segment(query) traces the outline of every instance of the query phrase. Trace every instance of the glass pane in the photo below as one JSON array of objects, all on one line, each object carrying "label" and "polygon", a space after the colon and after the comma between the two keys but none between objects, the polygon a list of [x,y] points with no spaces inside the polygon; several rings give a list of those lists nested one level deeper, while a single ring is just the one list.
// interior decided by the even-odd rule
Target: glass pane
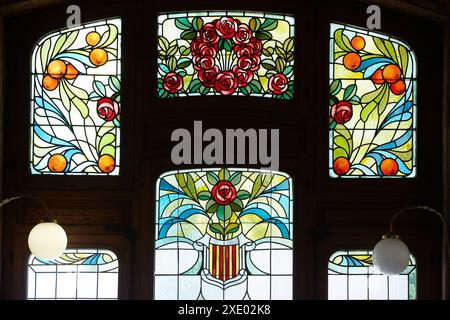
[{"label": "glass pane", "polygon": [[416,61],[414,53],[407,44],[393,37],[344,24],[332,23],[330,37],[329,138],[329,172],[331,177],[381,177],[385,178],[400,177],[416,177],[416,172],[416,67]]},{"label": "glass pane", "polygon": [[208,95],[231,95],[269,97],[283,99],[293,99],[294,79],[294,37],[295,21],[293,16],[246,12],[228,11],[223,12],[210,11],[206,12],[190,12],[159,14],[158,19],[158,92],[159,98]]},{"label": "glass pane", "polygon": [[414,256],[410,255],[409,265],[400,275],[392,276],[386,276],[382,274],[373,266],[372,255],[372,251],[366,250],[350,250],[346,251],[338,251],[331,256],[328,263],[328,299],[333,300],[403,300],[416,300],[416,264]]},{"label": "glass pane", "polygon": [[118,299],[118,263],[117,256],[112,252],[108,250],[84,249],[68,249],[59,258],[51,260],[41,260],[30,254],[28,265],[28,272],[27,299],[55,299],[57,300],[64,299],[68,300],[89,299],[95,300],[100,299]]},{"label": "glass pane", "polygon": [[155,263],[155,299],[198,299],[215,300],[231,299],[235,300],[248,299],[292,299],[293,262],[292,255],[292,239],[293,235],[292,218],[292,182],[289,176],[279,172],[244,169],[221,169],[188,170],[169,172],[162,175],[158,182],[156,224]]},{"label": "glass pane", "polygon": [[32,174],[118,175],[120,164],[120,121],[121,109],[120,100],[121,78],[121,19],[115,18],[85,24],[79,27],[56,31],[44,37],[36,44],[32,55],[31,86],[32,93],[31,108],[31,129],[30,166]]}]

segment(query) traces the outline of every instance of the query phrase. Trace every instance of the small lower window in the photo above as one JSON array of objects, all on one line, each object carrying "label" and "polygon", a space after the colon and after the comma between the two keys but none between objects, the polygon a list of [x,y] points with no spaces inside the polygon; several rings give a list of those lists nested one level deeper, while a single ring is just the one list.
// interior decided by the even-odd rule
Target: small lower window
[{"label": "small lower window", "polygon": [[401,274],[393,276],[387,276],[380,273],[373,264],[372,257],[372,251],[365,250],[353,251],[339,251],[331,255],[328,264],[328,300],[416,300],[416,261],[413,255],[410,255],[409,265]]},{"label": "small lower window", "polygon": [[45,260],[39,259],[33,255],[29,255],[28,270],[27,299],[32,300],[113,300],[118,299],[118,260],[116,255],[112,252],[108,250],[96,249],[68,249],[59,258],[51,260]]}]

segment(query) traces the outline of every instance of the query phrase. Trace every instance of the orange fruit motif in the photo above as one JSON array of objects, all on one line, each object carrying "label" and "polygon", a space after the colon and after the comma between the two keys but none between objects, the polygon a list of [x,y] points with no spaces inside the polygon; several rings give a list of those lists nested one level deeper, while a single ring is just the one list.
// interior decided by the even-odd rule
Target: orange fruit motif
[{"label": "orange fruit motif", "polygon": [[78,70],[72,65],[71,64],[67,64],[67,69],[66,73],[64,77],[67,79],[72,79],[76,78],[78,74]]},{"label": "orange fruit motif", "polygon": [[351,45],[353,48],[354,49],[358,51],[362,50],[365,46],[365,39],[360,36],[354,36],[351,41]]},{"label": "orange fruit motif", "polygon": [[109,155],[105,154],[106,155],[101,156],[99,160],[98,161],[98,165],[101,171],[105,173],[109,173],[113,171],[115,167],[115,161],[113,157]]},{"label": "orange fruit motif", "polygon": [[97,49],[94,49],[90,52],[89,57],[90,60],[94,65],[99,66],[104,65],[108,60],[108,55],[106,51],[104,49],[100,48],[95,48]]},{"label": "orange fruit motif", "polygon": [[86,37],[86,43],[91,46],[93,46],[97,45],[100,41],[101,38],[98,32],[92,31],[93,32],[89,32]]},{"label": "orange fruit motif", "polygon": [[351,52],[349,53],[348,53],[344,56],[343,61],[345,67],[350,70],[353,70],[359,67],[361,63],[361,59],[359,55],[357,53]]},{"label": "orange fruit motif", "polygon": [[390,84],[390,88],[391,92],[395,94],[396,95],[400,95],[404,93],[406,89],[406,86],[404,81],[402,80],[398,80],[397,82]]},{"label": "orange fruit motif", "polygon": [[397,162],[393,159],[389,158],[387,158],[383,160],[380,165],[381,172],[386,176],[392,176],[397,174],[398,170],[398,166]]},{"label": "orange fruit motif", "polygon": [[339,176],[344,175],[350,170],[350,163],[348,159],[343,157],[339,157],[334,160],[333,167],[334,172]]},{"label": "orange fruit motif", "polygon": [[54,60],[50,62],[47,68],[47,71],[50,76],[56,79],[60,79],[61,78],[65,75],[66,71],[66,66],[64,62],[60,60]]},{"label": "orange fruit motif", "polygon": [[52,172],[56,172],[60,173],[64,171],[67,165],[67,161],[65,157],[63,155],[59,154],[55,154],[50,157],[48,161],[48,167]]},{"label": "orange fruit motif", "polygon": [[48,75],[47,75],[43,78],[42,83],[43,86],[46,90],[51,91],[52,91],[56,89],[58,85],[59,81],[58,79],[55,79]]},{"label": "orange fruit motif", "polygon": [[371,78],[372,82],[376,84],[381,84],[385,82],[385,79],[384,81],[382,72],[383,73],[381,69],[377,69],[372,75]]},{"label": "orange fruit motif", "polygon": [[397,65],[391,64],[389,65],[387,65],[383,70],[383,77],[386,81],[390,83],[394,83],[398,81],[400,79],[401,75],[401,70]]}]

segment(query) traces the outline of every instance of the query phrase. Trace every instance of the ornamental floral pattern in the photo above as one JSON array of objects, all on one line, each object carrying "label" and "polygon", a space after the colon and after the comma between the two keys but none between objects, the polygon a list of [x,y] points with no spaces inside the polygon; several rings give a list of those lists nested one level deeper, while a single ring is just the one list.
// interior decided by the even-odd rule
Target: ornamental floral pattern
[{"label": "ornamental floral pattern", "polygon": [[[157,185],[159,190],[157,196],[155,259],[155,299],[292,299],[292,183],[290,178],[282,173],[257,170],[233,169],[222,168],[171,172],[162,175]],[[281,286],[270,286],[271,281],[276,281]]]},{"label": "ornamental floral pattern", "polygon": [[247,95],[287,99],[293,99],[294,77],[294,18],[289,16],[240,12],[211,12],[200,13],[180,13],[160,14],[158,18],[159,23],[158,36],[158,94],[159,98],[202,95]]},{"label": "ornamental floral pattern", "polygon": [[413,52],[405,43],[393,37],[376,32],[333,22],[331,26],[330,58],[329,117],[329,171],[331,177],[415,177],[416,173],[415,155],[416,141],[416,60]]},{"label": "ornamental floral pattern", "polygon": [[36,44],[32,57],[31,86],[32,90],[31,113],[31,132],[30,165],[32,174],[49,174],[118,175],[120,164],[121,66],[121,19],[115,18],[85,24],[79,27],[60,30],[45,36]]}]

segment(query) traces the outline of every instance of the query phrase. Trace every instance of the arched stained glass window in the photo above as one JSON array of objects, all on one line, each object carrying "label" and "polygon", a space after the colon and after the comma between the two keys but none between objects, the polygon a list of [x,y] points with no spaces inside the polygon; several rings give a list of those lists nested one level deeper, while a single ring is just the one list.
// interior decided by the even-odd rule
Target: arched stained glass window
[{"label": "arched stained glass window", "polygon": [[401,274],[393,276],[387,276],[380,273],[374,266],[372,260],[372,251],[364,250],[346,250],[334,253],[330,258],[328,264],[328,298],[331,300],[412,300],[416,299],[416,260],[411,254],[409,264]]},{"label": "arched stained glass window", "polygon": [[44,260],[36,258],[34,255],[30,255],[27,270],[28,275],[27,292],[27,299],[34,300],[113,300],[118,298],[118,271],[119,265],[117,257],[112,251],[98,249],[68,249],[59,258],[51,260]]},{"label": "arched stained glass window", "polygon": [[155,247],[155,299],[229,300],[256,299],[292,299],[292,249],[293,245],[292,184],[290,177],[282,173],[248,169],[205,169],[170,172],[162,175],[157,184],[156,240]]},{"label": "arched stained glass window", "polygon": [[330,38],[329,137],[329,171],[331,177],[416,177],[416,93],[417,89],[416,78],[416,58],[410,47],[399,39],[376,32],[332,22]]},{"label": "arched stained glass window", "polygon": [[267,97],[286,99],[293,99],[294,77],[294,37],[295,21],[293,16],[243,11],[206,11],[200,12],[166,13],[158,15],[158,94],[159,98],[207,95],[235,95]]},{"label": "arched stained glass window", "polygon": [[85,24],[79,27],[61,30],[45,36],[36,44],[32,57],[31,86],[31,130],[30,165],[32,174],[39,174],[118,175],[120,163],[120,130],[121,48],[121,19],[115,18]]}]

